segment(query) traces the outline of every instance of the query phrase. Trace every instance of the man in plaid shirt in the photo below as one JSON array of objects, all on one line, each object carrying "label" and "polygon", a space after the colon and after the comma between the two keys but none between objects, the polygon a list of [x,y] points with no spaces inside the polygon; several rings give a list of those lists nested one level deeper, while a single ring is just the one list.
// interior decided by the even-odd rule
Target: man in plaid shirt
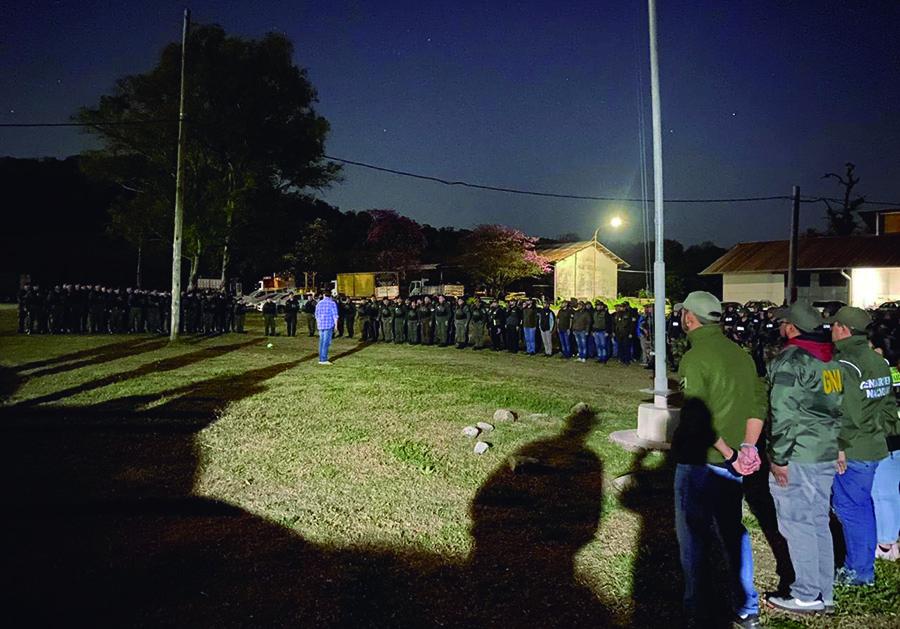
[{"label": "man in plaid shirt", "polygon": [[330,296],[326,292],[318,302],[315,309],[315,317],[319,334],[319,365],[330,365],[334,364],[328,360],[328,352],[337,323],[339,318],[337,305]]}]

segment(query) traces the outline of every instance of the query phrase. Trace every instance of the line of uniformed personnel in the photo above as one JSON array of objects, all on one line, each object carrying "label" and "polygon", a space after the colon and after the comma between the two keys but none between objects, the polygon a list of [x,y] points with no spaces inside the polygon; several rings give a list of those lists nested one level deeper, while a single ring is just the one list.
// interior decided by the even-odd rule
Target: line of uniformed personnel
[{"label": "line of uniformed personnel", "polygon": [[[118,334],[133,333],[168,334],[170,325],[171,293],[163,291],[70,284],[46,288],[36,285],[24,287],[18,294],[18,332],[24,334]],[[230,332],[244,333],[246,306],[232,295],[222,291],[189,291],[182,292],[181,303],[180,331],[189,334],[218,334]]]},{"label": "line of uniformed personnel", "polygon": [[[523,351],[529,355],[559,356],[586,362],[590,358],[603,363],[614,357],[626,364],[638,359],[648,366],[651,360],[651,333],[652,309],[648,307],[643,313],[625,303],[617,304],[612,312],[603,301],[590,302],[571,299],[554,308],[538,299],[512,300],[505,302],[439,295],[407,298],[370,298],[357,303],[344,296],[338,300],[339,321],[335,336],[352,336],[357,328],[363,341],[446,346],[513,352]],[[309,294],[287,300],[283,305],[287,336],[295,335],[299,317],[306,320],[309,336],[315,336],[314,312],[317,296]],[[273,301],[263,307],[267,334],[274,334],[278,311]]]}]

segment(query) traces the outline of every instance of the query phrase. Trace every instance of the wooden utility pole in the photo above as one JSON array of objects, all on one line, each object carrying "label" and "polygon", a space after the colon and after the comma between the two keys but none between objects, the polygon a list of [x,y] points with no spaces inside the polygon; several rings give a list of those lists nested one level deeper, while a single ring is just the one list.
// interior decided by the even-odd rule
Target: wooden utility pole
[{"label": "wooden utility pole", "polygon": [[792,193],[792,207],[791,228],[789,246],[789,255],[787,279],[785,290],[785,302],[789,305],[797,301],[797,282],[798,248],[799,244],[798,240],[799,224],[800,194],[799,186],[793,186]]},{"label": "wooden utility pole", "polygon": [[185,181],[184,168],[185,136],[186,52],[187,41],[190,25],[190,10],[185,8],[184,15],[182,42],[181,70],[176,175],[175,210],[173,241],[171,302],[170,333],[170,341],[177,341],[180,329],[181,297],[181,271],[184,188]]}]

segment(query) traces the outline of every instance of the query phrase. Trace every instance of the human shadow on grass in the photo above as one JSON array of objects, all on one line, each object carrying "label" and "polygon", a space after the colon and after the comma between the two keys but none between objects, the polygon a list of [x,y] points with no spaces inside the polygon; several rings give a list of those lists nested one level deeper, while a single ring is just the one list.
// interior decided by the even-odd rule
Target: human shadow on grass
[{"label": "human shadow on grass", "polygon": [[582,404],[567,418],[565,427],[557,436],[532,442],[521,448],[481,486],[472,503],[471,513],[474,547],[466,572],[466,580],[474,586],[471,598],[481,598],[484,608],[473,608],[474,615],[463,615],[461,626],[534,627],[549,623],[560,627],[605,626],[611,623],[609,611],[591,589],[577,581],[574,559],[581,548],[594,539],[600,522],[603,488],[603,468],[599,457],[585,445],[597,422],[595,414]]},{"label": "human shadow on grass", "polygon": [[[0,585],[6,597],[5,616],[13,625],[69,624],[83,618],[96,625],[135,626],[179,625],[208,627],[263,626],[341,627],[518,626],[562,627],[607,625],[605,609],[591,591],[575,582],[573,555],[594,536],[600,512],[602,478],[599,459],[583,446],[593,420],[578,414],[558,437],[531,443],[517,453],[528,465],[497,470],[472,501],[474,550],[468,561],[449,560],[437,554],[371,546],[339,548],[308,542],[284,524],[265,519],[232,504],[195,494],[195,484],[204,457],[196,433],[216,421],[227,404],[264,391],[269,380],[317,357],[313,355],[175,388],[160,396],[133,396],[79,409],[50,407],[4,410],[0,431],[9,451],[7,483],[8,531],[2,551],[7,564]],[[245,488],[251,501],[265,500],[267,493],[254,494],[253,469],[235,468],[228,480]]]},{"label": "human shadow on grass", "polygon": [[156,338],[140,338],[108,343],[68,353],[15,366],[16,370],[20,372],[31,371],[29,377],[55,374],[84,367],[103,363],[145,352],[159,349],[166,345],[167,340]]},{"label": "human shadow on grass", "polygon": [[41,396],[28,399],[18,403],[16,407],[26,407],[39,405],[60,400],[110,385],[152,374],[163,372],[172,371],[200,362],[209,358],[221,356],[261,342],[261,339],[252,339],[244,342],[227,345],[216,345],[151,362],[148,362],[128,371],[108,374],[87,382]]}]

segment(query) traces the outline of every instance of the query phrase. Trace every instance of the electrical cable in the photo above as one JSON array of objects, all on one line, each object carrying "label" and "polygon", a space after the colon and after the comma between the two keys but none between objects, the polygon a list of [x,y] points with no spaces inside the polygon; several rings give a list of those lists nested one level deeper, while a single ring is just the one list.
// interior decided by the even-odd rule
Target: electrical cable
[{"label": "electrical cable", "polygon": [[[521,195],[575,200],[604,201],[623,203],[645,203],[649,199],[641,198],[583,195],[547,192],[473,183],[460,180],[449,180],[434,176],[380,166],[365,162],[324,154],[324,158],[344,164],[405,177],[434,182],[444,185]],[[177,124],[177,120],[147,120],[143,121],[96,122],[86,123],[77,122],[55,123],[0,123],[0,128],[32,128],[126,126],[152,124]],[[728,198],[703,198],[665,199],[665,203],[675,204],[732,203],[775,201],[788,201],[793,199],[790,195],[771,195],[767,196],[732,197]],[[844,203],[839,199],[822,196],[804,196],[799,200],[803,203],[812,203],[825,202]],[[864,200],[862,204],[900,207],[900,202]]]}]

